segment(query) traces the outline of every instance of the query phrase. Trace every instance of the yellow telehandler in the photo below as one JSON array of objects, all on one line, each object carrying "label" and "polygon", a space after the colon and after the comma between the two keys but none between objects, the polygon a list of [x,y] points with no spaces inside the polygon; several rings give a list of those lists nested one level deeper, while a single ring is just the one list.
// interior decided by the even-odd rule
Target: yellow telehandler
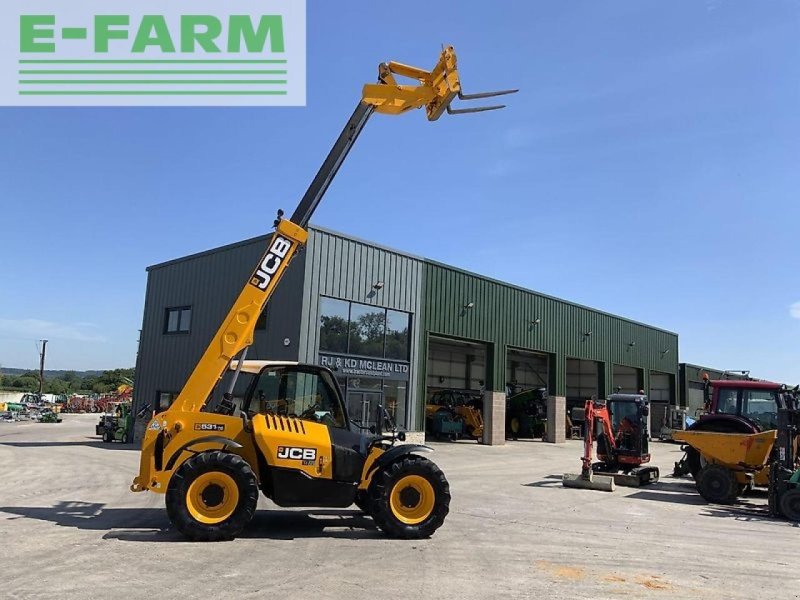
[{"label": "yellow telehandler", "polygon": [[[257,320],[293,257],[306,242],[308,222],[365,124],[374,112],[395,115],[422,107],[432,122],[444,113],[457,114],[499,109],[502,105],[458,109],[451,106],[455,99],[470,100],[512,93],[516,90],[463,95],[454,50],[447,46],[431,71],[392,62],[380,64],[378,83],[365,85],[359,103],[289,221],[278,211],[274,233],[265,252],[173,404],[150,420],[142,444],[140,469],[130,489],[135,492],[149,490],[166,495],[166,509],[173,525],[190,540],[231,540],[244,529],[256,511],[259,489],[278,505],[290,507],[345,507],[355,504],[372,517],[379,528],[392,537],[417,538],[430,536],[443,522],[449,510],[450,490],[444,474],[433,462],[417,454],[431,448],[410,444],[394,445],[405,438],[381,407],[374,430],[365,430],[350,420],[334,375],[329,369],[317,365],[245,360]],[[227,391],[214,402],[210,401],[225,372],[233,371]],[[250,377],[245,393],[238,397],[233,391],[240,376]],[[398,84],[397,75],[415,80],[412,85]]]}]

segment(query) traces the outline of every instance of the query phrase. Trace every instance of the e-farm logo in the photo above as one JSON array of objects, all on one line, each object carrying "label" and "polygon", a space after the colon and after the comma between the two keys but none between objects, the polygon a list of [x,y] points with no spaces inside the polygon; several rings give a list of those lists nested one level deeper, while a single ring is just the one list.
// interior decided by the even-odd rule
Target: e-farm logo
[{"label": "e-farm logo", "polygon": [[305,0],[90,0],[4,0],[0,9],[0,105],[150,105],[256,105],[292,106],[305,105]]}]

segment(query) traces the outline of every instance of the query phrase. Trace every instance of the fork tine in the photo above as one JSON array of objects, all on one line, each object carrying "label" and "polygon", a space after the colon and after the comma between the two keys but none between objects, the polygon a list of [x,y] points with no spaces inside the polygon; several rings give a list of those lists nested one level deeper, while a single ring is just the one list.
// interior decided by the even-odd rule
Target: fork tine
[{"label": "fork tine", "polygon": [[499,91],[478,93],[472,94],[465,94],[461,92],[457,93],[460,100],[470,100],[487,98],[511,94],[516,93],[520,90],[517,89],[511,89]]}]

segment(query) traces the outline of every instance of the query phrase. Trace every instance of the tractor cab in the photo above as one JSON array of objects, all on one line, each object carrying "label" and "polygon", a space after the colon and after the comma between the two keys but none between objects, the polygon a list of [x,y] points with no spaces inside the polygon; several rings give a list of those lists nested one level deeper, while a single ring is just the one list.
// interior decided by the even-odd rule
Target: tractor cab
[{"label": "tractor cab", "polygon": [[702,415],[691,429],[737,433],[756,433],[778,429],[778,412],[782,407],[781,384],[765,381],[743,380],[719,380],[717,381],[706,381],[705,392],[705,406],[706,414]]}]

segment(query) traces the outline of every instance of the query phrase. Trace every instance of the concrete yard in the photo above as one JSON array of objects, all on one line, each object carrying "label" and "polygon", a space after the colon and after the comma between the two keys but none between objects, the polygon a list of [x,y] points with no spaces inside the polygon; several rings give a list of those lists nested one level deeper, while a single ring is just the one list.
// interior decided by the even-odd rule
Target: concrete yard
[{"label": "concrete yard", "polygon": [[137,468],[137,447],[105,444],[94,436],[95,415],[65,415],[62,424],[0,423],[0,461],[4,479],[0,491],[0,535],[3,543],[0,596],[6,598],[168,597],[225,598],[272,597],[281,599],[382,598],[797,598],[800,587],[800,532],[795,525],[766,516],[766,495],[758,494],[736,507],[708,506],[695,492],[692,482],[666,477],[680,454],[677,445],[653,443],[654,464],[662,468],[662,482],[644,489],[619,488],[613,493],[566,489],[559,482],[560,474],[579,469],[579,442],[559,446],[523,441],[488,448],[471,442],[436,444],[433,456],[450,480],[453,501],[447,523],[428,541],[387,540],[358,510],[281,510],[264,499],[247,535],[230,543],[185,543],[169,526],[160,494],[133,494],[127,490]]}]

